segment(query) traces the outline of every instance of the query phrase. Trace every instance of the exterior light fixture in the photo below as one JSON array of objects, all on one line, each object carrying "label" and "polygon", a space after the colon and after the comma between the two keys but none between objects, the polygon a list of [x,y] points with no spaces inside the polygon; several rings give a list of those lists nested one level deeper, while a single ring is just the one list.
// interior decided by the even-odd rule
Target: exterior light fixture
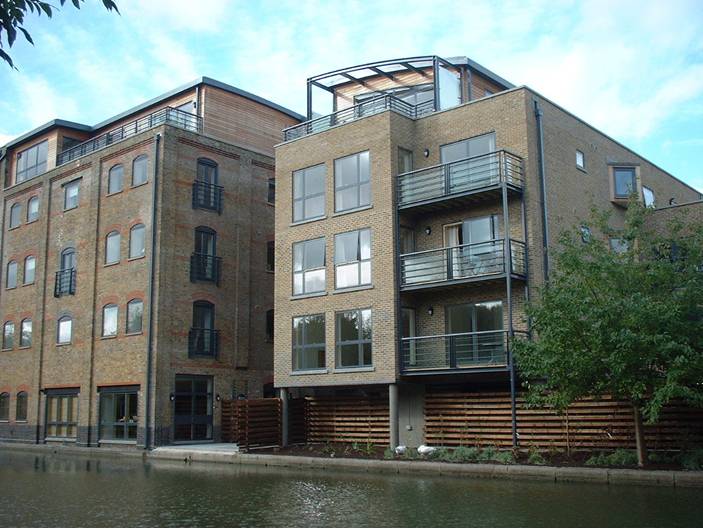
[{"label": "exterior light fixture", "polygon": [[221,401],[221,397],[220,394],[216,394],[215,399],[218,403],[219,402]]},{"label": "exterior light fixture", "polygon": [[432,231],[430,226],[427,226],[425,229],[425,233],[428,235],[430,235]]},{"label": "exterior light fixture", "polygon": [[432,306],[429,306],[427,310],[427,314],[430,316],[432,316],[434,312],[434,310]]},{"label": "exterior light fixture", "polygon": [[169,398],[169,399],[171,402],[175,401],[175,395],[174,393],[170,393]]},{"label": "exterior light fixture", "polygon": [[424,149],[423,153],[424,157],[428,158],[430,153],[429,149],[425,148],[427,149]]}]

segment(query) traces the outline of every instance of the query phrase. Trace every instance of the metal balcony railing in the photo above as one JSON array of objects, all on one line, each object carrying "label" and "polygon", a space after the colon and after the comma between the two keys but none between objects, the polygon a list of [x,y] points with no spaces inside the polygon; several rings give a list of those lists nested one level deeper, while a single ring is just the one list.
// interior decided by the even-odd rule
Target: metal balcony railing
[{"label": "metal balcony railing", "polygon": [[284,141],[288,141],[327,130],[332,127],[353,121],[368,116],[377,114],[387,110],[391,110],[412,119],[416,119],[434,111],[435,107],[433,100],[414,105],[392,95],[385,94],[371,99],[328,115],[313,119],[297,125],[283,129]]},{"label": "metal balcony railing", "polygon": [[220,214],[222,213],[223,197],[223,187],[218,185],[208,183],[197,180],[192,184],[192,205],[193,209],[204,209],[216,211]]},{"label": "metal balcony railing", "polygon": [[76,271],[74,267],[69,269],[62,270],[55,272],[55,280],[54,297],[60,297],[64,295],[74,295],[76,288]]},{"label": "metal balcony railing", "polygon": [[508,332],[503,330],[486,331],[405,338],[401,338],[401,368],[402,372],[441,370],[504,366],[508,364]]},{"label": "metal balcony railing", "polygon": [[446,197],[450,197],[493,186],[504,182],[518,188],[523,188],[523,166],[521,158],[506,151],[502,150],[495,152],[405,173],[398,175],[398,203],[400,208],[407,207]]},{"label": "metal balcony railing", "polygon": [[190,267],[190,278],[191,282],[202,281],[206,281],[213,282],[219,286],[221,275],[221,266],[222,258],[206,254],[196,253],[191,254]]},{"label": "metal balcony railing", "polygon": [[148,115],[125,124],[110,131],[65,150],[57,155],[57,166],[64,164],[76,159],[162,124],[170,124],[189,131],[202,132],[202,118],[190,113],[170,107],[165,107]]},{"label": "metal balcony railing", "polygon": [[401,267],[401,287],[411,287],[417,285],[430,284],[502,274],[507,272],[518,275],[526,276],[525,245],[522,241],[509,240],[510,255],[509,270],[506,270],[506,263],[504,243],[503,238],[491,241],[443,248],[400,255]]},{"label": "metal balcony railing", "polygon": [[201,328],[191,328],[189,331],[189,342],[188,349],[189,357],[209,357],[216,358],[219,352],[220,330]]}]

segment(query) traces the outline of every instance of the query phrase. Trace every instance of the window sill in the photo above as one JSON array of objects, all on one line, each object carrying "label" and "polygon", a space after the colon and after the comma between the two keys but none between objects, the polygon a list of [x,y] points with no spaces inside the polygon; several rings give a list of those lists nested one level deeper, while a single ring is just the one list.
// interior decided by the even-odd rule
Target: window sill
[{"label": "window sill", "polygon": [[273,270],[266,269],[265,272],[272,274],[273,274],[276,272]]},{"label": "window sill", "polygon": [[270,206],[275,207],[275,203],[274,203],[267,201],[266,200],[266,204]]},{"label": "window sill", "polygon": [[21,346],[17,348],[20,350],[32,349],[31,348],[32,346],[30,345],[25,345],[27,346]]},{"label": "window sill", "polygon": [[588,174],[588,172],[585,168],[585,167],[576,166],[576,169],[586,174]]},{"label": "window sill", "polygon": [[143,335],[143,331],[138,331],[140,332],[133,332],[125,333],[125,336],[128,337],[135,336],[139,336]]},{"label": "window sill", "polygon": [[331,294],[340,294],[350,292],[369,290],[374,288],[373,283],[368,285],[362,285],[350,287],[335,289]]},{"label": "window sill", "polygon": [[55,343],[56,347],[63,347],[72,345],[72,343],[71,342],[67,342],[65,343]]},{"label": "window sill", "polygon": [[18,424],[27,424],[28,422],[28,420],[24,419],[26,420],[15,420],[15,423]]},{"label": "window sill", "polygon": [[375,366],[365,366],[363,367],[353,367],[343,368],[345,367],[335,368],[332,373],[347,373],[370,372],[375,372]]},{"label": "window sill", "polygon": [[72,438],[66,437],[45,437],[45,441],[54,442],[65,442],[67,441],[72,442],[76,442],[78,438],[74,437],[70,437]]},{"label": "window sill", "polygon": [[147,256],[145,255],[147,254],[135,257],[131,257],[126,260],[129,262],[136,261],[142,259],[143,259]]},{"label": "window sill", "polygon": [[14,290],[18,287],[14,286],[12,287],[6,287],[6,290]]},{"label": "window sill", "polygon": [[105,440],[99,439],[98,442],[100,444],[113,444],[130,445],[134,445],[138,442],[135,440]]},{"label": "window sill", "polygon": [[110,263],[106,263],[102,266],[105,267],[110,267],[115,266],[121,263],[119,262],[121,261],[118,261]]},{"label": "window sill", "polygon": [[121,190],[110,193],[106,193],[106,197],[111,197],[123,193],[123,189],[119,189]]},{"label": "window sill", "polygon": [[323,215],[321,216],[315,217],[298,221],[291,222],[289,226],[292,227],[301,225],[317,221],[323,220],[327,218],[327,215]]},{"label": "window sill", "polygon": [[148,184],[148,179],[147,181],[137,184],[132,184],[130,187],[130,189],[133,189],[138,188],[144,186]]},{"label": "window sill", "polygon": [[77,209],[80,206],[76,205],[69,208],[64,208],[63,211],[64,213],[67,212]]},{"label": "window sill", "polygon": [[372,203],[371,205],[362,206],[357,208],[341,211],[333,213],[333,217],[341,216],[354,213],[365,211],[373,208],[373,207]]},{"label": "window sill", "polygon": [[116,333],[115,335],[102,336],[101,335],[100,340],[107,340],[116,339],[117,337]]},{"label": "window sill", "polygon": [[307,299],[310,298],[327,296],[328,292],[325,291],[323,292],[310,293],[306,294],[293,295],[288,299],[293,300]]},{"label": "window sill", "polygon": [[12,227],[8,227],[8,232],[11,231],[19,229],[22,225],[23,224],[19,224],[19,225]]},{"label": "window sill", "polygon": [[38,222],[39,219],[37,218],[38,219],[28,220],[27,220],[25,224],[27,225],[32,224]]},{"label": "window sill", "polygon": [[4,352],[11,351],[15,348],[3,348],[1,349],[0,350],[0,351]]},{"label": "window sill", "polygon": [[328,369],[311,369],[307,370],[292,371],[288,374],[291,376],[314,375],[328,374],[329,373]]},{"label": "window sill", "polygon": [[23,283],[22,286],[30,286],[35,284],[35,282],[34,281],[27,283]]}]

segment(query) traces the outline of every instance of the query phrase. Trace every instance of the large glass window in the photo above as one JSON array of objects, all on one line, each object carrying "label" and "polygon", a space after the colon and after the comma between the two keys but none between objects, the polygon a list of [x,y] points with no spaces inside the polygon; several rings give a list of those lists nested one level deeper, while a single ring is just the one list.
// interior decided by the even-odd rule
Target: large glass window
[{"label": "large glass window", "polygon": [[46,401],[46,436],[56,438],[77,438],[78,409],[78,398],[77,394],[48,394]]},{"label": "large glass window", "polygon": [[16,399],[16,409],[15,420],[18,422],[22,422],[27,421],[28,411],[28,394],[23,391],[17,394]]},{"label": "large glass window", "polygon": [[336,288],[345,288],[371,284],[371,254],[370,229],[365,229],[335,235],[335,274]]},{"label": "large glass window", "polygon": [[108,179],[108,194],[116,193],[123,190],[123,186],[124,174],[124,170],[123,165],[119,164],[112,167],[109,172]]},{"label": "large glass window", "polygon": [[453,357],[452,363],[459,367],[468,365],[505,363],[505,337],[503,329],[503,319],[502,302],[498,301],[480,303],[455,305],[447,307],[446,319],[447,323],[447,332],[453,336],[448,343],[450,356]]},{"label": "large glass window", "polygon": [[340,212],[370,205],[371,201],[370,174],[370,161],[369,152],[367,151],[335,160],[335,211]]},{"label": "large glass window", "polygon": [[325,291],[325,238],[314,239],[293,244],[293,295],[299,295]]},{"label": "large glass window", "polygon": [[643,186],[642,188],[645,207],[649,207],[653,208],[656,207],[655,202],[655,195],[653,190],[649,187]]},{"label": "large glass window", "polygon": [[197,172],[196,179],[201,182],[208,184],[218,185],[218,165],[213,161],[206,158],[199,158],[197,161]]},{"label": "large glass window", "polygon": [[145,226],[142,224],[137,224],[130,229],[130,247],[129,258],[135,258],[145,256]]},{"label": "large glass window", "polygon": [[10,394],[6,392],[2,392],[4,393],[0,393],[0,421],[9,421]]},{"label": "large glass window", "polygon": [[143,301],[140,299],[133,299],[127,303],[127,312],[126,331],[128,334],[137,333],[141,333],[143,328]]},{"label": "large glass window", "polygon": [[7,264],[6,281],[6,288],[10,289],[11,288],[15,288],[17,285],[17,278],[18,266],[16,261],[11,261]]},{"label": "large glass window", "polygon": [[440,146],[440,155],[442,164],[450,163],[456,161],[483,155],[494,152],[496,148],[495,133],[491,133]]},{"label": "large glass window", "polygon": [[147,165],[148,159],[147,155],[141,155],[133,160],[132,167],[132,186],[137,186],[146,183],[147,179]]},{"label": "large glass window", "polygon": [[72,182],[65,184],[64,189],[64,210],[69,210],[78,207],[79,203],[79,193],[80,179]]},{"label": "large glass window", "polygon": [[11,206],[10,211],[10,216],[9,227],[10,229],[18,227],[21,223],[22,206],[18,203],[16,203]]},{"label": "large glass window", "polygon": [[293,370],[300,370],[323,369],[325,366],[325,319],[324,314],[317,314],[293,318]]},{"label": "large glass window", "polygon": [[16,175],[16,184],[45,172],[46,170],[48,154],[48,141],[46,140],[17,154]]},{"label": "large glass window", "polygon": [[118,306],[114,304],[110,304],[103,307],[103,324],[102,337],[117,336],[118,318]]},{"label": "large glass window", "polygon": [[137,388],[117,391],[105,390],[100,390],[100,428],[99,437],[100,441],[120,440],[129,441],[136,441],[137,437],[138,411],[138,397]]},{"label": "large glass window", "polygon": [[72,339],[72,320],[70,316],[64,316],[59,318],[57,326],[57,344],[70,344]]},{"label": "large glass window", "polygon": [[3,336],[2,349],[12,349],[14,346],[14,335],[15,327],[14,322],[10,321],[4,322],[3,331]]},{"label": "large glass window", "polygon": [[325,212],[325,191],[326,169],[325,163],[293,172],[293,221],[296,222],[318,218],[324,216]]},{"label": "large glass window", "polygon": [[266,311],[265,332],[267,342],[272,342],[274,337],[274,309],[270,309]]},{"label": "large glass window", "polygon": [[116,263],[120,261],[120,245],[121,237],[119,232],[115,230],[109,233],[106,238],[105,255],[105,264],[112,264]]},{"label": "large glass window", "polygon": [[31,197],[28,202],[27,211],[27,223],[32,222],[37,220],[39,216],[39,198],[37,196]]},{"label": "large glass window", "polygon": [[413,152],[409,150],[399,147],[398,152],[398,173],[401,174],[412,171],[413,169]]},{"label": "large glass window", "polygon": [[360,367],[372,366],[372,332],[371,309],[364,309],[341,312],[336,314],[336,346],[337,352],[336,365],[341,368]]},{"label": "large glass window", "polygon": [[30,347],[32,344],[32,321],[30,318],[26,318],[21,321],[20,338],[20,347]]},{"label": "large glass window", "polygon": [[36,258],[33,256],[26,256],[24,263],[24,273],[23,280],[24,284],[30,284],[34,283],[35,279],[36,263]]},{"label": "large glass window", "polygon": [[628,168],[613,168],[614,182],[614,192],[615,198],[627,198],[636,190],[636,175],[635,168],[630,167]]}]

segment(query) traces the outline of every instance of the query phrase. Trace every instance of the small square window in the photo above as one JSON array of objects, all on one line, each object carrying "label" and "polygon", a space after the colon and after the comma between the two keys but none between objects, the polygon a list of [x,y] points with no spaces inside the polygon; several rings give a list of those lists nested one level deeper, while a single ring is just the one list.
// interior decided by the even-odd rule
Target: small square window
[{"label": "small square window", "polygon": [[636,189],[636,175],[635,168],[631,167],[618,167],[613,169],[614,185],[614,197],[617,199],[627,199]]},{"label": "small square window", "polygon": [[585,169],[585,157],[583,152],[579,150],[576,150],[576,166],[581,169]]},{"label": "small square window", "polygon": [[69,210],[78,207],[79,203],[79,187],[80,181],[76,180],[65,185],[64,188],[64,210]]}]

